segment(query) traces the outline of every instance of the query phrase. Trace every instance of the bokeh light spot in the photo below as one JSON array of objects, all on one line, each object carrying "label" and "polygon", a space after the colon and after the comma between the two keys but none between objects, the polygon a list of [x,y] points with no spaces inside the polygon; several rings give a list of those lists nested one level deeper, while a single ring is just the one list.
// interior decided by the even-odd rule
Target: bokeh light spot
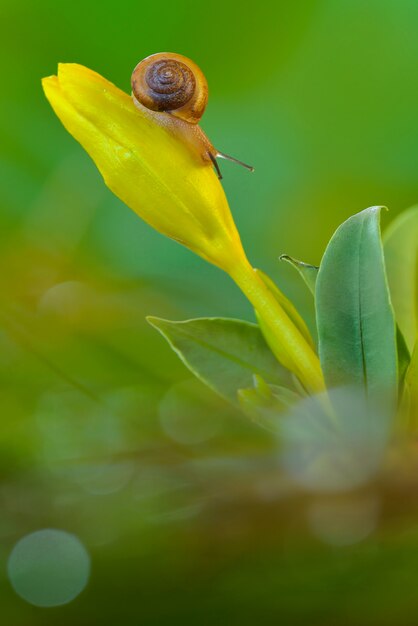
[{"label": "bokeh light spot", "polygon": [[90,557],[83,545],[77,537],[67,532],[55,529],[43,529],[27,535],[20,540],[14,547],[10,555],[8,563],[8,577],[16,593],[32,605],[43,607],[48,607],[66,604],[78,596],[86,586],[89,578],[90,568]]}]

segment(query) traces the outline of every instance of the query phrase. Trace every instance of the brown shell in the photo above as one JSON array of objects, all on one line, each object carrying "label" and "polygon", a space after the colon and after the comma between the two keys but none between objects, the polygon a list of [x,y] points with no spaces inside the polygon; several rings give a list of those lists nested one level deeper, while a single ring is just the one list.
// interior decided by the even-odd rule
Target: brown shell
[{"label": "brown shell", "polygon": [[162,112],[168,112],[175,116],[193,124],[197,124],[202,116],[208,100],[208,88],[206,80],[201,70],[193,61],[179,54],[171,53],[158,53],[150,56],[141,61],[134,69],[131,80],[133,95],[138,102],[150,110]]}]

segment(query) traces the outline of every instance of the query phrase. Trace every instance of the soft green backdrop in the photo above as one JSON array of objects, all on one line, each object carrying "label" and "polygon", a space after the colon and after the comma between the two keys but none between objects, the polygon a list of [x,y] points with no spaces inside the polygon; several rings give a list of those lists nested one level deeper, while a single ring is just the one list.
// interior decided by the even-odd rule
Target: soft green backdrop
[{"label": "soft green backdrop", "polygon": [[[209,80],[210,101],[201,125],[218,148],[256,166],[255,174],[222,161],[225,189],[251,261],[271,273],[312,320],[310,298],[289,267],[277,262],[282,251],[316,264],[331,233],[344,218],[368,206],[381,203],[392,209],[386,220],[418,200],[418,36],[418,3],[414,0],[328,0],[289,2],[79,1],[69,3],[1,1],[0,216],[0,363],[2,510],[0,524],[2,611],[9,624],[205,624],[288,623],[342,623],[341,606],[347,623],[392,623],[388,607],[405,613],[396,623],[408,624],[412,609],[418,610],[415,588],[417,562],[399,537],[376,540],[341,554],[308,539],[305,552],[282,519],[300,515],[279,502],[285,487],[275,484],[275,444],[197,385],[144,320],[146,313],[180,319],[197,315],[252,316],[251,310],[226,276],[146,226],[105,188],[94,166],[54,116],[41,91],[40,78],[55,72],[57,61],[78,62],[95,69],[127,91],[134,64],[150,53],[166,50],[190,55],[201,67]],[[5,562],[14,543],[25,534],[42,527],[58,527],[75,533],[90,551],[94,563],[90,587],[68,607],[52,610],[32,608],[14,595],[7,580]],[[367,593],[352,583],[370,567],[379,572],[386,564],[391,591],[385,602],[386,584],[375,577]],[[178,414],[191,417],[176,440],[170,427]],[[407,583],[395,592],[401,570]],[[347,588],[352,601],[343,605]]]}]

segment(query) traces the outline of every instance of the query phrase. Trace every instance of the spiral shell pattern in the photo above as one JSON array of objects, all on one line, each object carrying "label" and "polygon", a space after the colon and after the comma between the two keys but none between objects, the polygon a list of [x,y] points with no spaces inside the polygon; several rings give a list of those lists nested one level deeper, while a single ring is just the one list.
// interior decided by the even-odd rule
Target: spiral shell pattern
[{"label": "spiral shell pattern", "polygon": [[170,53],[159,53],[146,58],[137,65],[132,74],[132,89],[134,98],[141,104],[151,110],[161,112],[168,112],[182,119],[192,123],[197,123],[201,117],[206,106],[208,95],[207,82],[202,72],[194,62],[181,55]]}]

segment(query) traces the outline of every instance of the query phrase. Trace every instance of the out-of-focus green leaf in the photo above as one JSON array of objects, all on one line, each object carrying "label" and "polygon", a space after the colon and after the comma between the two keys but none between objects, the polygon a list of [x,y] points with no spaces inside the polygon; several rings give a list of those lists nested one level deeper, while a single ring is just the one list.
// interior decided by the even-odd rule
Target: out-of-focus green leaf
[{"label": "out-of-focus green leaf", "polygon": [[301,396],[293,390],[286,387],[275,385],[270,385],[271,392],[276,401],[280,402],[283,408],[289,407],[301,400],[305,396]]},{"label": "out-of-focus green leaf", "polygon": [[237,396],[241,407],[244,411],[256,424],[269,431],[277,434],[280,424],[279,419],[281,414],[289,409],[296,403],[303,399],[295,391],[283,386],[267,384],[258,374],[253,377],[253,387],[238,390]]},{"label": "out-of-focus green leaf", "polygon": [[[383,462],[391,430],[391,421],[382,419],[381,407],[369,407],[365,401],[363,393],[359,388],[340,387],[315,396],[310,396],[295,404],[280,421],[280,440],[282,448],[282,463],[294,480],[308,489],[318,492],[339,492],[352,489],[368,482],[377,475]],[[331,416],[327,407],[328,402],[333,406],[337,420]]]},{"label": "out-of-focus green leaf", "polygon": [[316,307],[320,357],[326,383],[329,388],[348,385],[363,387],[367,397],[377,401],[395,401],[397,390],[397,360],[396,327],[387,284],[380,233],[380,207],[371,207],[351,217],[339,227],[331,239],[321,262],[316,288]]},{"label": "out-of-focus green leaf", "polygon": [[[297,310],[290,300],[284,296],[284,295],[277,287],[267,274],[258,269],[254,270],[263,281],[292,321],[311,346],[314,347],[314,343],[308,328],[305,322],[298,312]],[[269,331],[263,325],[256,312],[257,317],[261,328],[268,341],[268,335]]]},{"label": "out-of-focus green leaf", "polygon": [[292,257],[286,254],[282,254],[280,257],[280,260],[287,262],[295,268],[299,273],[308,287],[312,294],[315,295],[315,290],[319,267],[303,262]]},{"label": "out-of-focus green leaf", "polygon": [[398,358],[398,375],[400,387],[401,387],[403,382],[411,360],[411,356],[402,333],[397,324],[396,329],[397,350]]},{"label": "out-of-focus green leaf", "polygon": [[418,327],[418,205],[404,212],[394,220],[384,233],[384,252],[388,279],[392,301],[398,325],[405,338],[408,348],[412,351]]},{"label": "out-of-focus green leaf", "polygon": [[403,396],[402,401],[402,410],[406,417],[408,426],[416,431],[418,424],[418,337],[417,337],[409,365],[405,375]]},{"label": "out-of-focus green leaf", "polygon": [[257,374],[267,381],[272,383],[292,387],[291,374],[278,363],[268,347],[257,325],[238,320],[219,318],[202,318],[176,322],[148,316],[147,321],[160,332],[187,367],[201,380],[219,394],[236,404],[238,390],[253,386],[253,376]]}]

